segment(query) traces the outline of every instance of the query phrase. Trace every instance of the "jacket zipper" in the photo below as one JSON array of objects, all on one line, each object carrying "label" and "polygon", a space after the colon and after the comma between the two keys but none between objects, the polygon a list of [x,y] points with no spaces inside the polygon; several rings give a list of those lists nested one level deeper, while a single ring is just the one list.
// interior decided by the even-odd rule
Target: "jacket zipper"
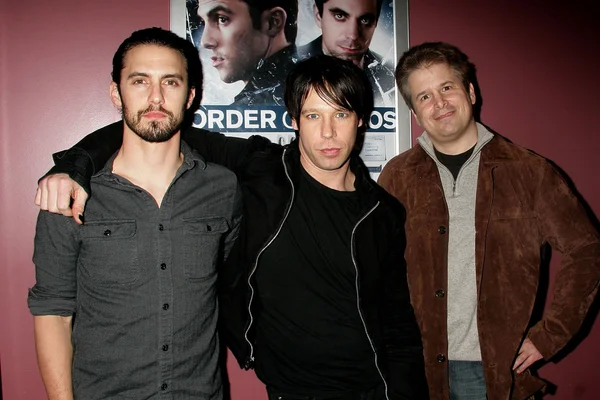
[{"label": "jacket zipper", "polygon": [[284,216],[276,232],[275,233],[260,250],[257,255],[252,270],[249,275],[247,282],[251,292],[248,305],[249,321],[248,327],[245,329],[244,337],[250,348],[250,354],[244,366],[245,369],[249,369],[254,361],[254,348],[248,337],[248,334],[254,321],[251,309],[251,307],[254,297],[254,289],[251,282],[252,277],[256,271],[259,259],[262,253],[269,247],[279,234],[290,212],[295,194],[295,190],[293,182],[289,174],[285,161],[285,155],[288,149],[285,149],[281,157],[281,158],[286,176],[290,184],[292,191],[288,206]]},{"label": "jacket zipper", "polygon": [[388,393],[388,386],[378,363],[378,356],[371,337],[368,332],[367,328],[360,305],[359,282],[359,272],[355,256],[355,236],[356,230],[361,222],[362,222],[379,206],[380,202],[378,201],[356,224],[352,230],[351,241],[351,255],[355,271],[355,283],[357,307],[358,313],[360,318],[366,335],[374,355],[375,366],[384,384],[386,400],[389,400]]}]

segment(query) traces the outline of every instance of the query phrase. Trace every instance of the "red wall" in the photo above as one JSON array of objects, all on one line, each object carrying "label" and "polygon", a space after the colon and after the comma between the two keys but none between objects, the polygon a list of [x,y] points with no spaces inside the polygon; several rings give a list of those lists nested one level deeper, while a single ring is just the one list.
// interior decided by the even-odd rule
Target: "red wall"
[{"label": "red wall", "polygon": [[[119,117],[107,98],[111,58],[119,43],[134,30],[149,26],[168,27],[168,0],[0,0],[0,235],[0,359],[4,400],[27,400],[45,398],[35,360],[31,319],[26,306],[27,288],[33,284],[32,243],[37,210],[32,203],[37,178],[51,165],[50,153],[69,146],[84,134]],[[596,51],[598,15],[573,2],[535,1],[506,0],[490,7],[482,1],[412,0],[410,13],[411,44],[427,40],[444,40],[459,45],[475,62],[484,100],[482,121],[516,142],[531,148],[553,160],[568,173],[596,213],[600,213],[600,189],[596,183],[597,166],[593,165],[594,155],[600,153],[595,95],[600,85],[593,56],[584,53]],[[559,386],[555,400],[593,400],[600,391],[599,375],[593,363],[600,352],[600,327],[596,324],[586,340],[564,360],[544,367],[540,374]],[[252,373],[240,371],[235,365],[230,365],[233,400],[264,400],[264,390]]]}]

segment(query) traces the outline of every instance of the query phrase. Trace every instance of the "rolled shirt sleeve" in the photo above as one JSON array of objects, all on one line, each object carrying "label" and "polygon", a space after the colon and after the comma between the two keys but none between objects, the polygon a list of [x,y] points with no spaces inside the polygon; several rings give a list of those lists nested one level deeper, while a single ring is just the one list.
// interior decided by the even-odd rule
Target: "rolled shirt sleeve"
[{"label": "rolled shirt sleeve", "polygon": [[28,304],[31,314],[35,316],[48,315],[69,316],[73,315],[76,309],[77,279],[77,263],[80,245],[78,234],[79,228],[72,218],[40,210],[37,221],[34,243],[34,250],[33,261],[35,265],[36,283],[29,291],[28,298]]}]

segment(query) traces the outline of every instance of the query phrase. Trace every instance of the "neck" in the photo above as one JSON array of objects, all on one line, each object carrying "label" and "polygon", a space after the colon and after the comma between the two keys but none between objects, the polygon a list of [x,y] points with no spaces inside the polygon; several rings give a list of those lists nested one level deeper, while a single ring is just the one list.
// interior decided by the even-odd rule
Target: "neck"
[{"label": "neck", "polygon": [[262,58],[266,59],[270,57],[274,54],[281,50],[289,45],[289,44],[286,39],[284,34],[283,33],[279,35],[278,35],[271,40],[268,47],[264,57]]},{"label": "neck", "polygon": [[179,132],[166,142],[152,143],[145,141],[125,126],[123,138],[123,143],[113,163],[113,172],[127,179],[135,185],[145,190],[153,196],[159,207],[168,188],[173,180],[178,169],[182,165],[183,157],[180,152],[180,136]]},{"label": "neck", "polygon": [[349,160],[340,168],[333,170],[326,170],[320,169],[315,166],[307,159],[301,155],[301,165],[309,175],[323,185],[331,189],[339,191],[355,191],[354,183],[355,181],[355,174],[349,169]]}]

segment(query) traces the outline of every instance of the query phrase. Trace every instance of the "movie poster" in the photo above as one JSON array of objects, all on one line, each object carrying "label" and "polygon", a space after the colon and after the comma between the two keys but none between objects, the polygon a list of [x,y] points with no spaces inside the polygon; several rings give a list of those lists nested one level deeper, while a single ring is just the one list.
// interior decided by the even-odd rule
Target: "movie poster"
[{"label": "movie poster", "polygon": [[[400,104],[394,80],[394,67],[399,55],[408,48],[407,0],[330,0],[315,3],[315,0],[297,0],[297,14],[294,6],[296,0],[171,0],[171,30],[193,42],[199,51],[203,65],[204,85],[202,104],[195,117],[194,126],[242,138],[258,133],[277,143],[288,144],[294,137],[291,121],[285,110],[283,95],[286,74],[298,60],[324,52],[352,60],[366,72],[373,88],[375,109],[371,116],[361,155],[375,179],[387,161],[410,146],[410,116],[404,104]],[[269,4],[268,13],[261,10],[250,14],[248,4]]]}]

